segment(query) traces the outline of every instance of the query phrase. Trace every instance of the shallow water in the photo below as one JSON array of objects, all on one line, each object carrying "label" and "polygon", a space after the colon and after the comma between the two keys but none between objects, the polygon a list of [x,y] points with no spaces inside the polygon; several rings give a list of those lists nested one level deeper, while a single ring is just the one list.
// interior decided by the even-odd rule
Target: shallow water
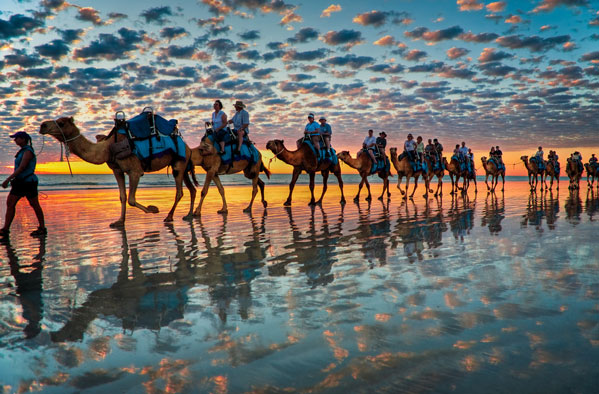
[{"label": "shallow water", "polygon": [[525,182],[508,182],[505,193],[462,196],[404,202],[395,189],[391,201],[351,202],[358,186],[346,185],[347,206],[340,206],[338,188],[333,180],[322,207],[307,207],[309,194],[306,186],[297,186],[292,209],[281,206],[287,195],[286,186],[267,186],[268,209],[264,210],[257,198],[252,215],[242,213],[251,189],[247,187],[227,187],[229,215],[213,213],[221,206],[215,190],[210,191],[200,220],[182,221],[190,200],[183,198],[172,226],[161,223],[175,191],[171,189],[145,189],[138,192],[139,201],[152,201],[162,212],[152,216],[129,208],[125,231],[107,227],[120,214],[116,190],[50,191],[42,202],[50,231],[45,241],[27,236],[37,223],[26,203],[20,204],[9,242],[0,245],[0,392],[178,393],[297,392],[430,392],[439,393],[519,392],[594,393],[599,382],[599,251],[598,242],[599,195],[585,191],[572,195],[566,191],[530,195]]}]

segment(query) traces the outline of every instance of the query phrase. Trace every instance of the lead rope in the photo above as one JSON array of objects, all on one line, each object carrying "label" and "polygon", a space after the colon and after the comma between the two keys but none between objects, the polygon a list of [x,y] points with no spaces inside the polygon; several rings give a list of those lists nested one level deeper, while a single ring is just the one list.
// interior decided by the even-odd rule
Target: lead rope
[{"label": "lead rope", "polygon": [[280,151],[271,158],[269,160],[268,169],[270,172],[270,166],[272,161],[276,159],[278,156],[279,155],[284,151],[284,149],[280,149],[282,150]]},{"label": "lead rope", "polygon": [[64,141],[62,142],[61,143],[61,162],[62,160],[62,146],[64,143],[64,153],[67,160],[68,165],[70,173],[70,174],[73,178],[73,174],[69,158],[70,153],[69,150],[67,143],[74,140],[80,136],[81,136],[81,132],[76,136],[72,138],[67,140],[66,137],[63,132],[62,129],[54,119],[54,123],[59,130],[62,136]]}]

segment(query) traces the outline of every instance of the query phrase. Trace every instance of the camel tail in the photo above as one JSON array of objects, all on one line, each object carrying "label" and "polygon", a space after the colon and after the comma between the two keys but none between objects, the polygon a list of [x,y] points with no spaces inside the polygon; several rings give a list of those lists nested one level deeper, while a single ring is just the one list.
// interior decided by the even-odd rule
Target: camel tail
[{"label": "camel tail", "polygon": [[269,170],[265,167],[263,162],[261,160],[260,171],[264,172],[268,179],[270,179],[271,174],[270,170]]}]

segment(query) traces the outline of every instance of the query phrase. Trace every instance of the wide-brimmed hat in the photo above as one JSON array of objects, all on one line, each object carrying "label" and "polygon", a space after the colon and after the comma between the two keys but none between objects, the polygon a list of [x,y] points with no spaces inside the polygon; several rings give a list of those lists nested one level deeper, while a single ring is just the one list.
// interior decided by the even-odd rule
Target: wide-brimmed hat
[{"label": "wide-brimmed hat", "polygon": [[23,131],[20,131],[15,133],[11,135],[10,134],[10,138],[20,138],[31,139],[31,138],[28,133]]},{"label": "wide-brimmed hat", "polygon": [[238,106],[242,108],[245,108],[246,107],[244,103],[241,101],[239,100],[235,102],[234,105],[234,106]]},{"label": "wide-brimmed hat", "polygon": [[319,119],[319,121],[324,120],[326,121],[326,118],[323,116],[322,115]]},{"label": "wide-brimmed hat", "polygon": [[381,136],[387,137],[386,136],[388,135],[383,131],[378,134]]}]

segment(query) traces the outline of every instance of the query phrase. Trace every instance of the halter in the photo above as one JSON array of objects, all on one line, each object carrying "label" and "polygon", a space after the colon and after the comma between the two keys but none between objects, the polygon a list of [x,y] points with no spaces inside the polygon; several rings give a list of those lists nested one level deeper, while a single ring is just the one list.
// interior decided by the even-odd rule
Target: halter
[{"label": "halter", "polygon": [[271,158],[270,157],[268,167],[268,168],[270,172],[270,166],[272,161],[276,159],[278,156],[279,155],[285,151],[285,148],[280,148],[282,149]]},{"label": "halter", "polygon": [[[67,139],[62,129],[58,123],[54,119],[53,122],[55,124],[63,138],[63,141],[59,141],[61,142],[61,157],[62,155],[62,144],[64,144],[65,154],[71,176],[73,176],[72,169],[70,164],[69,155],[69,149],[67,143],[76,139],[81,136],[80,132],[74,137]],[[50,133],[48,134],[59,135],[55,133],[54,133]]]}]

